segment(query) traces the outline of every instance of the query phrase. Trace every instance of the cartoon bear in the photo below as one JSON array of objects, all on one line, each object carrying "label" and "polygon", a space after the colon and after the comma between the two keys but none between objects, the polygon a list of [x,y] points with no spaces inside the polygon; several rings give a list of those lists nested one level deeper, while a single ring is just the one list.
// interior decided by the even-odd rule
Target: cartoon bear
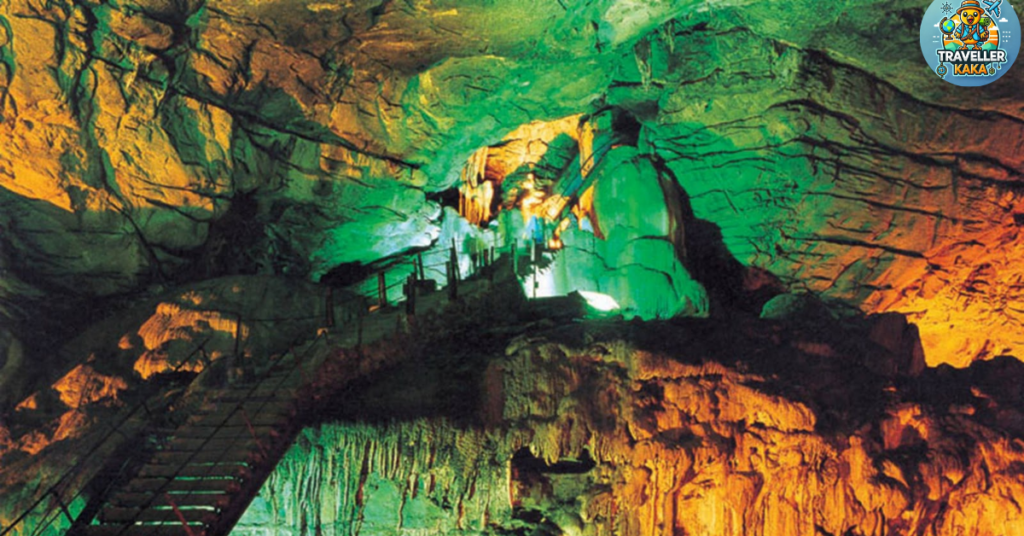
[{"label": "cartoon bear", "polygon": [[966,50],[971,47],[975,50],[982,50],[981,45],[988,41],[990,35],[987,25],[983,25],[981,22],[985,13],[978,0],[964,0],[957,12],[961,22],[951,34],[946,34],[946,38],[955,38],[963,43],[959,50]]}]

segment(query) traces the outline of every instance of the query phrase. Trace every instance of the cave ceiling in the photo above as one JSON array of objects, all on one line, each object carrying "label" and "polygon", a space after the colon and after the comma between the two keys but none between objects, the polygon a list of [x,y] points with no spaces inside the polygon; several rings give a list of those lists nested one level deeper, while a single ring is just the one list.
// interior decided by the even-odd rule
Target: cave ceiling
[{"label": "cave ceiling", "polygon": [[[262,394],[289,399],[279,465],[236,530],[243,536],[283,527],[334,534],[485,531],[496,534],[594,534],[615,526],[620,534],[931,534],[1010,534],[1022,531],[1024,343],[1024,65],[981,88],[956,87],[939,78],[921,58],[919,31],[926,0],[0,0],[0,522],[77,486],[76,515],[104,498],[94,487],[114,450],[79,463],[85,444],[119,412],[147,408],[113,444],[129,451],[156,426],[187,428],[225,385],[243,386],[284,362],[302,374],[293,393],[276,387]],[[487,267],[511,238],[512,262]],[[72,464],[85,471],[54,494]]]},{"label": "cave ceiling", "polygon": [[611,105],[628,110],[643,124],[642,149],[664,161],[690,200],[695,217],[716,225],[730,254],[743,265],[767,270],[791,289],[810,290],[868,312],[904,311],[920,326],[929,362],[959,365],[1021,350],[1022,296],[1020,172],[1024,163],[1020,68],[983,89],[955,89],[932,74],[919,56],[917,30],[924,1],[579,1],[501,0],[473,3],[450,1],[167,1],[121,2],[9,0],[0,5],[0,267],[0,308],[11,324],[31,324],[47,309],[166,285],[237,273],[286,274],[315,280],[343,263],[367,263],[429,245],[439,236],[438,194],[457,185],[463,165],[474,152],[533,122],[561,120]]}]

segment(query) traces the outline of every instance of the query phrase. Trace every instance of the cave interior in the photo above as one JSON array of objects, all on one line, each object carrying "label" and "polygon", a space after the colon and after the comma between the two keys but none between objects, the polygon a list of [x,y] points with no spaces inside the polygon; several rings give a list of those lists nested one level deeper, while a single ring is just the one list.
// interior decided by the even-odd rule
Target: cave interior
[{"label": "cave interior", "polygon": [[469,536],[889,536],[1006,536],[1024,531],[1024,71],[1004,63],[985,86],[961,87],[935,71],[927,38],[952,51],[945,18],[975,7],[993,31],[983,50],[1018,49],[1019,24],[1011,1],[843,0],[0,0],[0,536]]}]

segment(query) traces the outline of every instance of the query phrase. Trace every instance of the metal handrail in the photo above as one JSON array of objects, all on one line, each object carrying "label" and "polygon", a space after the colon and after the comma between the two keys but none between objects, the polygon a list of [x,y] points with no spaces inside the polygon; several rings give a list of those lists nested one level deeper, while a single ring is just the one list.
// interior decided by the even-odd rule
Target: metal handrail
[{"label": "metal handrail", "polygon": [[[52,495],[60,499],[60,489],[70,478],[84,467],[87,460],[101,448],[115,434],[121,432],[121,428],[140,410],[145,409],[149,412],[145,396],[136,406],[98,441],[67,471],[41,495],[7,527],[0,531],[0,536],[5,536],[10,533],[20,524],[27,519],[30,514]],[[180,372],[182,368],[204,349],[210,338],[208,337],[171,371],[173,373]],[[81,495],[82,489],[67,501],[72,502]],[[40,525],[47,528],[53,521]],[[43,516],[44,518],[51,512],[47,511]]]},{"label": "metal handrail", "polygon": [[[234,407],[230,409],[220,424],[216,426],[214,431],[200,444],[200,448],[191,454],[180,467],[186,467],[191,460],[195,458],[202,449],[202,447],[208,443],[216,432],[225,427],[226,423],[241,411],[245,413],[244,407],[248,396],[235,403]],[[281,354],[274,363],[263,372],[260,379],[254,381],[248,392],[251,393],[258,389],[280,363],[289,355],[293,355],[296,359],[296,368],[301,372],[301,367],[304,366],[304,358],[300,359],[294,347],[286,352]],[[244,436],[230,437],[228,445],[217,459],[211,463],[216,464],[224,461],[227,454],[231,449],[234,446],[244,439]],[[154,500],[159,497],[161,492],[167,488],[174,477],[168,479],[167,483],[153,494],[153,499],[139,508],[139,513],[151,506]],[[256,409],[252,416],[255,417],[262,415],[263,410],[269,405],[269,401],[263,401]],[[291,372],[280,379],[275,388],[279,388],[287,382],[291,376]],[[309,352],[312,352],[315,345],[323,337],[322,333],[312,340]],[[190,498],[196,493],[194,489],[184,494],[179,495],[184,498]],[[361,284],[381,273],[386,272],[386,269],[375,273],[362,282],[355,285]],[[404,281],[400,281],[387,287],[388,290],[404,283]],[[364,299],[371,296],[363,293],[360,297]],[[356,299],[340,302],[343,304],[356,301]],[[496,252],[504,248],[495,248]],[[246,416],[247,422],[250,422],[247,415]]]},{"label": "metal handrail", "polygon": [[[279,365],[289,354],[295,357],[297,366],[301,366],[305,358],[300,359],[296,351],[297,347],[308,343],[304,342],[293,346],[288,351],[281,353],[270,367],[263,371],[259,380],[253,382],[246,393],[246,397],[238,401],[211,433],[189,457],[180,465],[179,470],[186,466],[201,452],[203,447],[211,441],[214,435],[226,425],[240,410],[244,411],[244,406],[249,396],[258,389],[273,371],[275,366]],[[147,503],[142,505],[138,510],[140,514],[152,504],[167,488],[177,475],[167,478],[167,482],[153,493],[153,498]],[[237,436],[231,438],[229,446],[225,448],[214,464],[224,461],[224,457],[243,437]],[[309,347],[305,353],[307,356],[314,351],[317,343],[325,338],[325,334],[318,334],[312,341],[308,342]],[[276,384],[275,388],[281,387],[289,377],[285,376]],[[270,403],[265,400],[258,408],[256,415]],[[187,498],[194,495],[194,490],[182,495]],[[137,520],[125,524],[125,530]]]},{"label": "metal handrail", "polygon": [[[74,476],[85,467],[85,461],[102,448],[113,435],[121,432],[120,428],[140,411],[145,408],[148,414],[147,401],[144,399],[112,428],[69,469],[27,508],[9,525],[0,531],[0,536],[6,536],[22,523],[51,496],[56,497],[61,505],[52,506],[41,515],[45,519],[52,512],[65,503],[61,498],[60,489]],[[174,373],[179,372],[198,355],[205,350],[205,345],[210,340],[209,336],[170,372]],[[354,287],[364,284],[382,273],[386,273],[396,265],[392,265],[374,272],[364,280],[349,286]],[[337,305],[343,305],[371,298],[373,293],[372,292],[359,294],[359,298],[342,301]],[[245,322],[276,322],[284,319],[269,319],[245,318]],[[47,528],[60,516],[60,511],[56,516],[40,526],[37,530]],[[66,502],[70,503],[82,496],[85,488],[84,486]],[[406,283],[401,280],[385,288],[390,290]],[[424,268],[436,268],[446,264],[442,262],[424,266]],[[282,353],[278,360],[291,353],[297,345],[293,345],[289,351]],[[291,319],[299,318],[308,319],[318,318],[320,315],[307,317],[291,317]],[[506,247],[494,247],[495,254],[501,252]],[[409,268],[409,262],[397,264]],[[509,250],[518,249],[513,246],[507,246]],[[318,340],[322,336],[318,335],[312,341]],[[417,261],[412,261],[414,267]],[[273,370],[273,365],[267,371]],[[497,254],[492,262],[498,258]]]}]

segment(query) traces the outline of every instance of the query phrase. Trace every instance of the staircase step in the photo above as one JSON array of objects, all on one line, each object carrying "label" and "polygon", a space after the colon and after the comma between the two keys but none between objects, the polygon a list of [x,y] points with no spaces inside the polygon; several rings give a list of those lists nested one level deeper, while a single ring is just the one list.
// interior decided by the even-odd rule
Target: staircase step
[{"label": "staircase step", "polygon": [[250,473],[248,464],[238,462],[222,463],[211,465],[187,465],[183,466],[167,465],[154,465],[148,464],[140,470],[139,476],[148,478],[155,477],[171,478],[176,477],[196,478],[217,477],[245,477]]},{"label": "staircase step", "polygon": [[252,441],[247,442],[239,442],[239,446],[233,446],[229,449],[218,450],[210,448],[198,451],[181,451],[165,450],[157,453],[149,463],[156,465],[177,465],[211,463],[240,461],[241,462],[252,462],[258,460],[261,456],[260,450]]},{"label": "staircase step", "polygon": [[[242,425],[235,425],[219,427],[215,426],[197,425],[192,424],[183,427],[177,430],[175,434],[176,439],[184,438],[189,439],[204,439],[208,438],[215,439],[252,439],[252,434],[248,426]],[[280,434],[275,427],[258,425],[253,427],[256,437],[273,437]]]},{"label": "staircase step", "polygon": [[110,524],[106,525],[95,525],[83,527],[80,532],[76,533],[76,536],[206,536],[202,526],[190,526],[187,532],[180,524],[164,525],[123,525]]},{"label": "staircase step", "polygon": [[241,484],[234,478],[209,478],[188,480],[157,477],[141,477],[132,480],[123,490],[128,493],[176,492],[213,491],[228,493],[236,493]]},{"label": "staircase step", "polygon": [[247,394],[222,395],[211,398],[209,403],[220,405],[245,403],[243,404],[276,404],[294,401],[298,395],[297,391],[292,389],[282,391]]},{"label": "staircase step", "polygon": [[291,398],[284,398],[280,399],[271,399],[260,401],[228,402],[214,402],[206,404],[192,415],[204,416],[221,415],[226,416],[237,411],[244,411],[249,415],[274,414],[278,415],[287,414],[294,414],[295,410],[295,404]]},{"label": "staircase step", "polygon": [[169,507],[162,509],[149,508],[143,509],[108,506],[103,508],[98,516],[101,522],[106,523],[164,522],[176,522],[180,524],[182,517],[188,524],[204,524],[215,520],[218,512],[208,509],[180,508],[177,511]]},{"label": "staircase step", "polygon": [[160,452],[189,452],[204,451],[222,452],[225,450],[236,450],[247,449],[251,450],[256,448],[256,443],[247,432],[243,438],[229,438],[225,439],[221,438],[214,439],[192,438],[177,438],[168,443]]},{"label": "staircase step", "polygon": [[246,403],[274,403],[287,400],[288,401],[294,400],[296,394],[293,389],[285,391],[248,395],[243,393],[241,394],[233,394],[217,395],[211,398],[216,403],[220,404],[245,402]]},{"label": "staircase step", "polygon": [[240,389],[229,389],[210,394],[212,399],[218,401],[251,401],[258,398],[262,398],[278,400],[292,398],[305,382],[297,372],[293,378],[270,380],[259,386]]},{"label": "staircase step", "polygon": [[276,426],[258,425],[249,426],[245,425],[208,426],[202,425],[193,426],[198,431],[214,432],[210,439],[243,439],[265,441],[278,437],[286,431],[285,425],[291,426],[287,421]]},{"label": "staircase step", "polygon": [[230,502],[232,496],[224,492],[196,492],[174,493],[136,493],[118,492],[111,497],[109,502],[113,506],[128,508],[137,508],[149,506],[169,506],[173,504],[180,507],[187,506],[209,506],[217,508],[222,508]]},{"label": "staircase step", "polygon": [[248,413],[236,412],[220,414],[191,417],[185,426],[217,427],[226,426],[242,426],[246,427],[251,426],[255,427],[264,426],[273,427],[290,421],[290,415],[278,413],[262,413],[256,414]]}]

